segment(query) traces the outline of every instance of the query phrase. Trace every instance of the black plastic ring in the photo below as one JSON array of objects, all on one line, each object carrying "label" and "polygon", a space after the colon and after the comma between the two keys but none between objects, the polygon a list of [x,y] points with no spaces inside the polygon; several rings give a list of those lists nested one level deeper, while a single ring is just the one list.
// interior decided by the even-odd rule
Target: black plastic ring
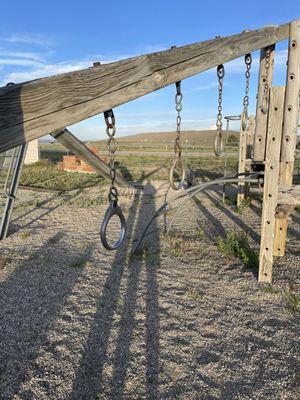
[{"label": "black plastic ring", "polygon": [[[100,232],[100,238],[103,246],[108,250],[115,250],[119,248],[123,243],[126,236],[126,230],[127,230],[125,218],[121,209],[114,201],[112,201],[106,211],[101,225]],[[119,236],[117,240],[113,244],[109,244],[107,240],[107,230],[108,224],[110,220],[115,214],[119,217],[121,224],[121,228]]]}]

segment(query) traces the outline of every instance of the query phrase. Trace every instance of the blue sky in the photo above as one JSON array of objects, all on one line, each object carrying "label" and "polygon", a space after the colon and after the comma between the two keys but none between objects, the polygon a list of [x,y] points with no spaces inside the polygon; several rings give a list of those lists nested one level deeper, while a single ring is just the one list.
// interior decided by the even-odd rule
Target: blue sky
[{"label": "blue sky", "polygon": [[[212,38],[218,35],[225,36],[271,24],[281,24],[300,17],[300,0],[291,0],[287,2],[276,0],[242,2],[238,1],[209,2],[205,1],[125,1],[72,1],[54,0],[45,2],[28,0],[24,1],[4,0],[1,5],[0,48],[0,80],[1,86],[9,82],[19,82],[91,66],[94,61],[106,62],[146,53],[167,49],[173,45],[179,46]],[[138,99],[115,109],[119,136],[141,132],[174,130],[175,126],[174,94],[175,88],[171,86]],[[215,124],[217,101],[217,82],[215,69],[186,80],[182,84],[184,109],[182,113],[183,129],[208,129]],[[244,71],[243,58],[225,64],[226,75],[224,85],[224,115],[241,113],[244,90]],[[89,119],[71,127],[73,132],[82,139],[105,139],[105,132],[102,115]],[[285,78],[287,42],[281,42],[277,47],[274,84],[284,84]],[[257,84],[258,52],[253,54],[253,62],[250,92],[250,111],[254,113]]]}]

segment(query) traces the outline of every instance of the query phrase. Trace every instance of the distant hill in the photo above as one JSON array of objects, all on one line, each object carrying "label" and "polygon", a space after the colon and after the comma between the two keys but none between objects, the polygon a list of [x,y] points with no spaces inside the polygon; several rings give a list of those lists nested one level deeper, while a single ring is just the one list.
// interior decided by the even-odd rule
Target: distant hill
[{"label": "distant hill", "polygon": [[[127,136],[122,136],[117,139],[121,142],[135,143],[148,141],[154,143],[169,142],[173,142],[176,135],[176,131],[170,131],[168,132],[157,132],[143,133]],[[182,131],[182,141],[188,140],[190,144],[191,142],[197,145],[208,146],[213,146],[215,138],[216,130],[206,130],[198,131]],[[239,132],[235,131],[228,131],[228,137],[233,136],[239,139]],[[90,141],[87,143],[93,144],[102,143],[108,139],[94,141]]]}]

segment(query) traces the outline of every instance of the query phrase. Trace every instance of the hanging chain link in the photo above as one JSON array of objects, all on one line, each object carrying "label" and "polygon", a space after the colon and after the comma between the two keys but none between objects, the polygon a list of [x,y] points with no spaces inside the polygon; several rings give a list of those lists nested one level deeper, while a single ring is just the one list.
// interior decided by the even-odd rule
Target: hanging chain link
[{"label": "hanging chain link", "polygon": [[104,112],[104,117],[106,125],[106,132],[108,136],[107,147],[109,154],[109,164],[110,172],[111,184],[108,197],[110,202],[117,204],[118,198],[118,193],[117,189],[115,185],[116,174],[115,161],[115,154],[118,148],[118,144],[115,138],[116,128],[115,123],[115,119],[114,115],[113,110],[109,110]]},{"label": "hanging chain link", "polygon": [[247,127],[248,117],[249,96],[250,72],[252,61],[252,57],[250,53],[249,53],[245,55],[245,61],[246,69],[245,76],[246,80],[245,89],[245,95],[243,101],[243,106],[242,125],[242,129],[245,131]]},{"label": "hanging chain link", "polygon": [[[109,163],[111,183],[108,196],[109,200],[109,205],[104,215],[100,230],[100,238],[103,245],[107,250],[115,250],[119,248],[123,243],[125,239],[127,230],[125,218],[121,209],[118,205],[118,193],[117,189],[115,185],[116,174],[115,159],[115,154],[118,148],[118,144],[115,138],[116,131],[115,120],[113,110],[109,110],[104,112],[104,117],[106,125],[106,132],[108,136],[107,147],[109,154]],[[112,217],[117,216],[120,221],[120,230],[118,239],[114,243],[110,243],[107,237],[107,232],[109,223]]]},{"label": "hanging chain link", "polygon": [[269,85],[268,80],[270,65],[270,59],[271,51],[270,47],[267,47],[265,53],[265,74],[266,74],[264,79],[265,79],[263,91],[263,96],[261,109],[264,114],[267,114],[268,108],[268,107]]},{"label": "hanging chain link", "polygon": [[[181,89],[181,81],[176,82],[175,107],[177,112],[176,121],[176,129],[177,133],[174,146],[175,157],[171,165],[169,178],[171,187],[175,190],[181,189],[184,185],[186,174],[186,167],[184,162],[182,158],[181,135],[181,112],[183,107],[182,105],[183,95]],[[178,172],[180,170],[180,179],[178,183],[175,178],[174,174]]]},{"label": "hanging chain link", "polygon": [[177,82],[176,83],[176,87],[175,104],[175,108],[177,112],[176,123],[176,127],[177,135],[175,141],[174,150],[176,157],[180,158],[181,156],[182,151],[181,144],[181,119],[182,103],[183,95],[181,91],[181,81]]},{"label": "hanging chain link", "polygon": [[223,85],[223,81],[225,74],[225,70],[223,65],[222,64],[217,67],[218,87],[218,111],[216,125],[217,130],[216,134],[215,143],[215,152],[216,156],[220,157],[222,153],[223,147],[222,123],[222,107]]}]

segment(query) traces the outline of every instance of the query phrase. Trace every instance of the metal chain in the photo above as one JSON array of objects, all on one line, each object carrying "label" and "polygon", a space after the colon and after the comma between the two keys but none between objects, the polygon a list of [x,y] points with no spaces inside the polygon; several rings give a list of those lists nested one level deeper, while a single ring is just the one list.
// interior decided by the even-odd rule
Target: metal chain
[{"label": "metal chain", "polygon": [[180,158],[181,156],[182,151],[181,142],[181,119],[182,103],[183,95],[181,91],[181,81],[177,82],[176,83],[176,87],[175,104],[175,108],[177,112],[176,123],[176,127],[177,135],[175,141],[174,150],[176,157]]},{"label": "metal chain", "polygon": [[245,131],[247,127],[248,117],[249,96],[250,72],[252,61],[252,57],[250,53],[249,53],[245,55],[245,61],[246,69],[245,76],[246,80],[245,89],[245,95],[243,101],[243,106],[242,125],[242,129]]},{"label": "metal chain", "polygon": [[261,109],[264,114],[266,114],[268,110],[268,103],[269,87],[268,78],[270,66],[270,59],[271,51],[270,47],[267,47],[265,53],[265,74],[266,72],[264,85],[263,92],[263,96]]},{"label": "metal chain", "polygon": [[216,125],[217,130],[216,134],[215,143],[215,152],[216,156],[220,157],[223,149],[222,125],[222,107],[223,85],[223,81],[225,74],[225,70],[223,65],[222,64],[217,67],[218,85],[218,111]]},{"label": "metal chain", "polygon": [[109,154],[109,164],[110,172],[111,184],[108,197],[110,202],[117,204],[118,198],[118,193],[117,189],[115,185],[116,174],[115,161],[115,154],[118,148],[118,144],[115,138],[116,128],[115,123],[115,119],[114,115],[113,110],[109,110],[104,112],[104,117],[106,125],[106,132],[108,136],[107,147]]}]

